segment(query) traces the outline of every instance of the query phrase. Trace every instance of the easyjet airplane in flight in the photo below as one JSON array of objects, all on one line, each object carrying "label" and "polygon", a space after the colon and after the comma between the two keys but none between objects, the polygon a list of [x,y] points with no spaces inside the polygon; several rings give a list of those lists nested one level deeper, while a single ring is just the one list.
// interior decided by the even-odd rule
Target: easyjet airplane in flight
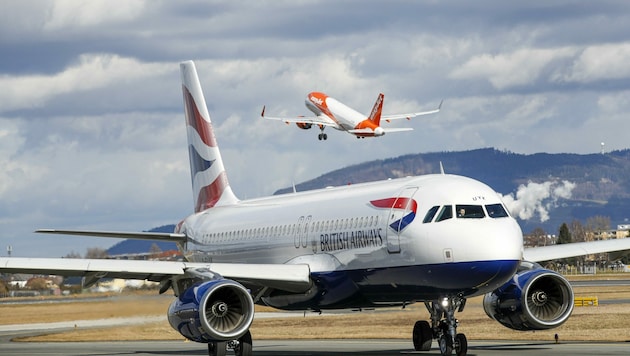
[{"label": "easyjet airplane in flight", "polygon": [[227,347],[233,349],[236,355],[252,355],[252,340],[249,329],[254,317],[254,304],[268,305],[279,309],[320,311],[343,308],[355,309],[400,306],[418,302],[424,303],[430,314],[430,320],[417,320],[410,335],[417,351],[429,351],[435,338],[442,355],[467,355],[467,339],[463,333],[457,333],[456,313],[464,310],[467,298],[484,295],[484,307],[487,315],[508,328],[519,330],[539,330],[557,327],[568,319],[573,309],[573,292],[565,277],[539,266],[536,262],[600,252],[630,249],[630,239],[559,245],[524,250],[521,229],[493,189],[474,179],[456,175],[434,174],[381,181],[239,201],[230,187],[194,64],[189,60],[180,64],[194,198],[194,213],[183,219],[172,233],[54,230],[37,230],[43,233],[176,241],[186,257],[185,262],[40,258],[0,258],[0,272],[66,275],[81,275],[87,287],[102,278],[143,279],[160,282],[162,294],[172,288],[175,297],[167,312],[170,325],[188,339],[207,344],[209,355],[225,355]]},{"label": "easyjet airplane in flight", "polygon": [[354,135],[358,138],[373,137],[382,136],[387,133],[394,132],[411,131],[413,128],[384,128],[380,126],[381,119],[388,122],[399,119],[410,119],[417,116],[432,114],[440,111],[442,103],[435,110],[403,114],[386,115],[382,115],[382,111],[384,94],[380,93],[371,111],[369,116],[362,114],[329,96],[320,92],[310,92],[305,102],[306,107],[317,116],[312,117],[300,116],[292,118],[282,117],[270,117],[265,115],[265,108],[264,106],[261,115],[264,119],[283,121],[288,124],[295,123],[300,129],[310,129],[314,125],[318,126],[320,130],[318,137],[319,140],[327,140],[327,134],[323,132],[326,127],[331,127],[338,130],[347,132]]}]

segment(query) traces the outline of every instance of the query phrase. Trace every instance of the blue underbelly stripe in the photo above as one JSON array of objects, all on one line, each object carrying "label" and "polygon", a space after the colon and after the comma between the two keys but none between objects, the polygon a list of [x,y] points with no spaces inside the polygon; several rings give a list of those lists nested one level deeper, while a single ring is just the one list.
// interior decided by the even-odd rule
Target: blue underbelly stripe
[{"label": "blue underbelly stripe", "polygon": [[491,291],[502,285],[513,276],[520,263],[520,260],[502,260],[404,266],[373,269],[361,269],[312,273],[312,277],[320,291],[309,307],[316,309],[358,307],[366,307],[390,303],[394,305],[404,302],[412,302],[426,300],[434,300],[448,295],[459,294],[468,297],[483,294]]}]

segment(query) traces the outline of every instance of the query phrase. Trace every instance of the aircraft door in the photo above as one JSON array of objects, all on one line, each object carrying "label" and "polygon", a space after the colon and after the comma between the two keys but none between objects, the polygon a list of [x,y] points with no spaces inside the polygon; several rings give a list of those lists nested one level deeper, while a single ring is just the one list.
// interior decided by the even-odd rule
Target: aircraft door
[{"label": "aircraft door", "polygon": [[406,187],[400,192],[398,197],[394,200],[389,213],[387,232],[387,247],[389,253],[400,253],[400,236],[405,227],[415,218],[416,203],[412,199],[419,187]]}]

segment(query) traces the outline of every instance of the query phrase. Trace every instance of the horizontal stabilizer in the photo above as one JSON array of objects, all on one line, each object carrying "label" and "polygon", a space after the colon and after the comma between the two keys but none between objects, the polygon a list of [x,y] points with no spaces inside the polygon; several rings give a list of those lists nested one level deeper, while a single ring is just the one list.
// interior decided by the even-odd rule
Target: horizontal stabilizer
[{"label": "horizontal stabilizer", "polygon": [[111,238],[134,239],[179,242],[185,242],[187,238],[185,234],[173,233],[140,232],[128,232],[106,231],[80,230],[68,230],[46,229],[39,229],[34,232],[40,233],[65,235],[86,236]]},{"label": "horizontal stabilizer", "polygon": [[409,131],[413,131],[413,128],[384,128],[384,132],[386,133],[403,132]]},{"label": "horizontal stabilizer", "polygon": [[[412,128],[383,128],[381,127],[384,133],[389,133],[400,132],[411,131],[414,129]],[[373,130],[369,128],[365,128],[361,129],[356,129],[348,130],[349,133],[356,134],[374,134]]]},{"label": "horizontal stabilizer", "polygon": [[368,128],[364,128],[362,129],[354,129],[348,130],[349,133],[356,134],[373,134],[374,132],[372,129]]}]

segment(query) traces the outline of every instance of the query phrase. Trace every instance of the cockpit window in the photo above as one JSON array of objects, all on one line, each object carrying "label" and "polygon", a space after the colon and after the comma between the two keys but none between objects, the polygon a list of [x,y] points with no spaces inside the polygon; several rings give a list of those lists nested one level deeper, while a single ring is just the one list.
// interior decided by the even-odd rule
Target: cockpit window
[{"label": "cockpit window", "polygon": [[507,212],[504,208],[502,204],[490,204],[492,205],[487,205],[485,206],[489,216],[492,218],[496,218],[507,217],[509,216]]},{"label": "cockpit window", "polygon": [[473,218],[477,219],[485,217],[485,214],[482,205],[456,205],[456,212],[458,218]]},{"label": "cockpit window", "polygon": [[423,223],[428,223],[432,221],[435,215],[439,208],[439,206],[434,206],[428,210],[423,220]]},{"label": "cockpit window", "polygon": [[453,217],[452,210],[452,206],[450,205],[447,205],[443,206],[436,220],[436,222],[438,222],[449,219]]}]

